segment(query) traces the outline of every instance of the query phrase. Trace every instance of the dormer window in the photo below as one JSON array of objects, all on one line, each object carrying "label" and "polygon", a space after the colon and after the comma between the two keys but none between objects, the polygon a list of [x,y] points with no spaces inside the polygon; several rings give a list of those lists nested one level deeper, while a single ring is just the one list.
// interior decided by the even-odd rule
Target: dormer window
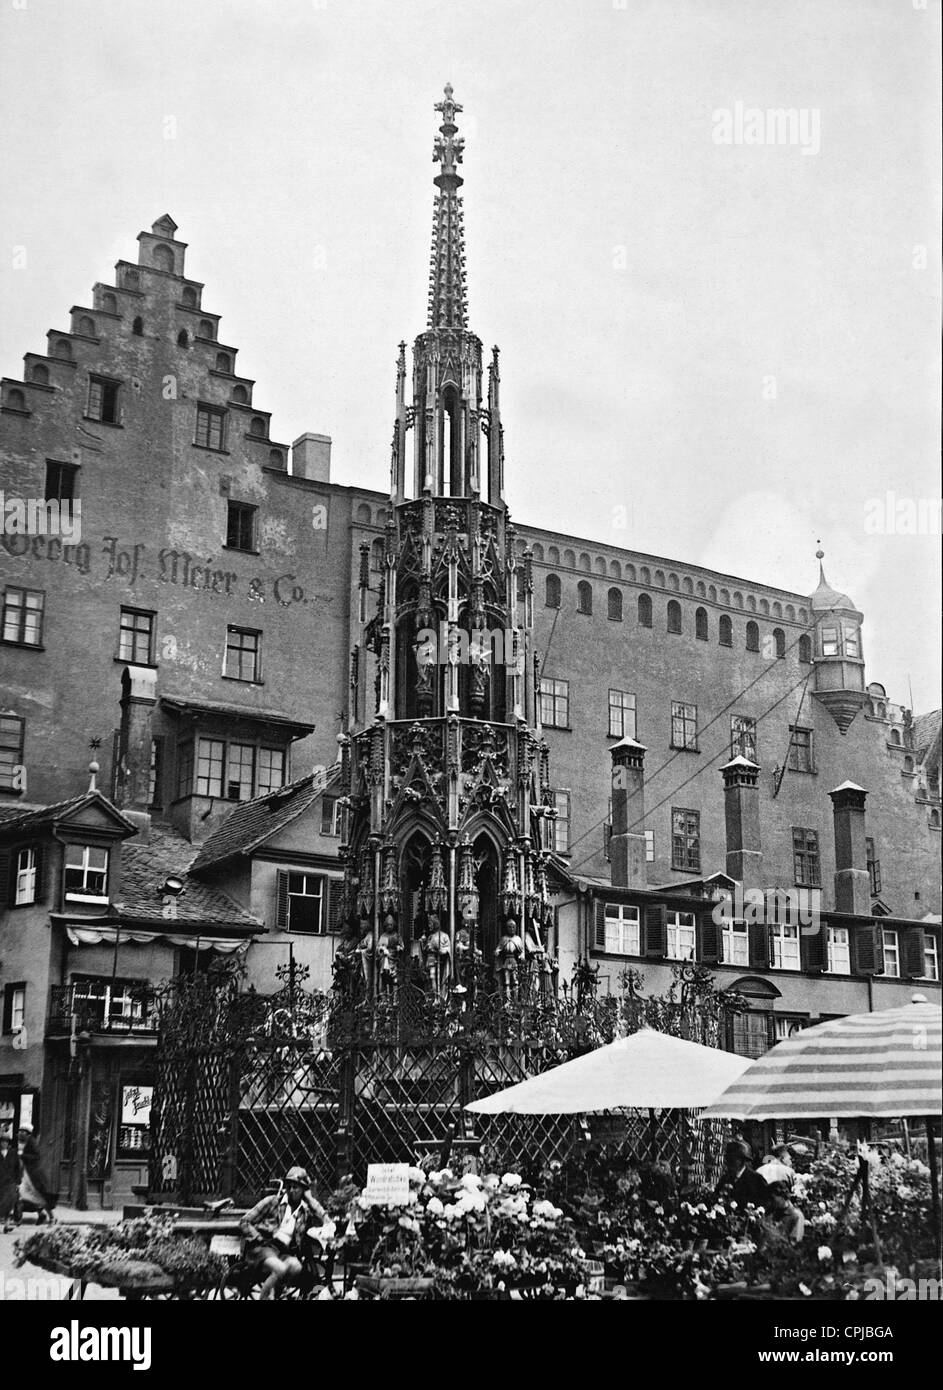
[{"label": "dormer window", "polygon": [[64,886],[66,899],[71,901],[106,903],[109,856],[108,850],[97,846],[83,845],[70,845],[66,847]]}]

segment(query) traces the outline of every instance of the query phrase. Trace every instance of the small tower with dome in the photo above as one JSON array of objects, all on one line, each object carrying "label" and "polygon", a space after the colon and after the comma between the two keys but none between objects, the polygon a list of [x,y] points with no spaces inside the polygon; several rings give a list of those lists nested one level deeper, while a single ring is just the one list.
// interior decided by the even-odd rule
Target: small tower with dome
[{"label": "small tower with dome", "polygon": [[867,701],[861,631],[863,616],[849,596],[833,588],[827,581],[823,568],[824,552],[820,549],[815,553],[820,565],[819,583],[810,600],[815,625],[814,644],[814,696],[830,713],[844,735],[858,712]]}]

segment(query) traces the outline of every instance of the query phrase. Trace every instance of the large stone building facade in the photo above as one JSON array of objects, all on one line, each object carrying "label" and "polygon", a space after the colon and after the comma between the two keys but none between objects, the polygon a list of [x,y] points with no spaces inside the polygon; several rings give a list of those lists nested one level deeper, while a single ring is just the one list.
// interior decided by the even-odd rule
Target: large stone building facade
[{"label": "large stone building facade", "polygon": [[[312,431],[285,445],[221,332],[203,285],[186,276],[186,247],[168,215],[138,237],[138,251],[24,358],[22,374],[3,378],[0,423],[2,638],[0,642],[0,976],[5,998],[0,1054],[0,1120],[10,1124],[32,1105],[64,1164],[89,1137],[87,1120],[66,1122],[60,1091],[76,1068],[76,998],[91,1039],[132,1015],[128,1087],[143,1085],[146,1017],[121,1000],[121,981],[152,982],[247,941],[249,976],[261,986],[290,954],[326,989],[349,898],[341,889],[348,818],[340,756],[378,722],[461,713],[471,724],[525,723],[548,771],[533,796],[550,811],[541,832],[555,905],[547,941],[563,977],[588,960],[607,989],[635,963],[658,985],[673,960],[695,953],[730,983],[751,981],[767,1042],[778,1036],[777,1013],[795,1023],[898,1001],[913,980],[939,988],[940,719],[896,705],[866,667],[862,612],[810,565],[807,594],[519,523],[506,545],[500,395],[514,380],[493,355],[485,388],[480,341],[468,331],[454,102],[441,130],[430,317],[415,346],[411,402],[407,403],[405,352],[396,359],[397,407],[390,495],[331,481],[329,437]],[[524,668],[490,673],[476,695],[473,671],[455,677],[455,704],[426,705],[421,688],[390,709],[390,669],[402,679],[415,661],[414,603],[401,630],[389,608],[391,556],[406,540],[395,509],[427,496],[442,515],[461,498],[497,520],[510,588],[503,620],[527,634]],[[708,904],[735,885],[793,891],[836,928],[816,953],[771,922],[761,943],[710,932]],[[130,1158],[118,1181],[123,1085],[114,1047],[99,1072],[86,1068],[82,1105],[101,1115],[100,1191],[127,1188],[136,1171]],[[18,527],[16,502],[81,502],[81,536]],[[89,815],[89,748],[96,763],[95,833],[75,830]],[[467,558],[483,538],[463,520],[458,549]],[[499,614],[483,599],[482,627],[496,626]]]}]

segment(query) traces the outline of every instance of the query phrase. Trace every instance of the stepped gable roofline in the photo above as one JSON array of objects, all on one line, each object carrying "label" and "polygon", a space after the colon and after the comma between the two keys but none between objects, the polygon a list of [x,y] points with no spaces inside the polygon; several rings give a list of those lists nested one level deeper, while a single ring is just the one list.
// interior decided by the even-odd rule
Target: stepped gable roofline
[{"label": "stepped gable roofline", "polygon": [[336,786],[339,782],[340,768],[336,765],[322,775],[310,774],[275,791],[239,804],[216,831],[208,838],[191,866],[192,872],[196,873],[239,856],[250,855],[296,819],[320,798],[324,792]]},{"label": "stepped gable roofline", "polygon": [[103,793],[96,789],[75,796],[61,802],[40,806],[9,808],[14,814],[0,818],[0,837],[13,836],[20,837],[24,834],[48,828],[53,829],[59,824],[92,805],[96,805],[125,832],[127,837],[136,835],[138,828],[119,811]]},{"label": "stepped gable roofline", "polygon": [[[166,933],[181,927],[208,927],[217,933],[227,929],[247,935],[256,935],[263,929],[263,923],[217,887],[208,885],[193,877],[191,870],[196,848],[178,832],[167,826],[152,826],[147,843],[128,844],[123,849],[120,887],[109,916],[115,923],[144,924],[153,923]],[[163,916],[164,896],[161,888],[170,875],[185,878],[185,889],[175,900],[176,917],[169,919]]]},{"label": "stepped gable roofline", "polygon": [[160,705],[173,715],[218,715],[233,719],[279,726],[289,732],[292,738],[301,738],[313,733],[316,727],[315,723],[305,723],[292,719],[284,712],[261,708],[257,709],[221,702],[193,700],[185,697],[166,694],[160,697]]}]

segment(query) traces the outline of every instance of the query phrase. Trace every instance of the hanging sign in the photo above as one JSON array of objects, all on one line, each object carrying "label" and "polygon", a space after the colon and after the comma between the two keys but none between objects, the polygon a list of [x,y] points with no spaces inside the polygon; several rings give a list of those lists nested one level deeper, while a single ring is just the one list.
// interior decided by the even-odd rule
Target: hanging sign
[{"label": "hanging sign", "polygon": [[409,1165],[404,1163],[392,1164],[369,1164],[367,1170],[367,1183],[362,1195],[364,1202],[378,1206],[395,1206],[408,1204],[410,1200],[409,1179]]}]

